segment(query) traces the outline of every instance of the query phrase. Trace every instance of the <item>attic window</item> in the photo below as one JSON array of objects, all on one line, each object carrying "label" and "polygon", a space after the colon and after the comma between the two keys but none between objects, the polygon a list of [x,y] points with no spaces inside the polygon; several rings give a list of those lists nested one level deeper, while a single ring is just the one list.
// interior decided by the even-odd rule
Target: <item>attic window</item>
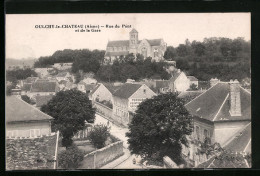
[{"label": "attic window", "polygon": [[146,93],[146,89],[143,89],[144,95]]}]

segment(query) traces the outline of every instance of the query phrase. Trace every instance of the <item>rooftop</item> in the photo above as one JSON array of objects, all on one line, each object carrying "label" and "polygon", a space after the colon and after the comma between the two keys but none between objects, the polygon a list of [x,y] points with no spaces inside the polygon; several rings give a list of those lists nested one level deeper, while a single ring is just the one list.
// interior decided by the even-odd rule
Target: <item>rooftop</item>
[{"label": "rooftop", "polygon": [[40,107],[48,103],[48,101],[52,99],[53,95],[39,95],[37,96],[36,97],[36,106],[39,107]]},{"label": "rooftop", "polygon": [[58,88],[58,87],[56,82],[44,81],[37,81],[32,84],[31,92],[56,92]]},{"label": "rooftop", "polygon": [[198,79],[196,77],[192,76],[187,76],[187,78],[191,81],[198,81]]},{"label": "rooftop", "polygon": [[229,112],[230,107],[229,103],[230,99],[229,90],[229,83],[227,82],[220,82],[210,88],[206,91],[195,98],[185,105],[188,111],[193,115],[212,121],[236,120],[250,120],[251,118],[251,94],[247,91],[241,87],[240,88],[241,110],[241,116],[231,116]]},{"label": "rooftop", "polygon": [[14,96],[7,96],[6,99],[6,122],[8,123],[12,122],[27,121],[34,121],[49,120],[53,119],[52,117],[42,112],[33,106]]},{"label": "rooftop", "polygon": [[143,85],[139,84],[126,83],[123,85],[116,91],[115,92],[113,95],[121,98],[127,99],[137,91],[137,90]]}]

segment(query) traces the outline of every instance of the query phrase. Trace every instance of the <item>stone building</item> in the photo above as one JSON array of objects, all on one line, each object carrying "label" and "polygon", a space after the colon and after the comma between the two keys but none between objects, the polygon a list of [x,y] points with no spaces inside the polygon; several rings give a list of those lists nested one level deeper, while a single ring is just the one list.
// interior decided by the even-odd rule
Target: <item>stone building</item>
[{"label": "stone building", "polygon": [[126,83],[118,89],[113,95],[112,99],[113,107],[113,119],[119,123],[123,124],[123,125],[127,126],[130,121],[131,121],[130,114],[135,112],[139,104],[146,99],[151,98],[156,95],[149,87],[144,84],[143,85],[139,84],[130,83]]},{"label": "stone building", "polygon": [[147,39],[139,40],[137,30],[133,29],[132,29],[129,34],[129,40],[109,41],[107,45],[105,56],[105,59],[109,62],[113,62],[114,60],[115,59],[120,57],[121,56],[125,56],[131,53],[135,55],[139,53],[140,54],[144,56],[144,58],[151,57],[153,60],[158,61],[163,60],[164,52],[166,51],[167,45],[164,41],[163,39]]}]

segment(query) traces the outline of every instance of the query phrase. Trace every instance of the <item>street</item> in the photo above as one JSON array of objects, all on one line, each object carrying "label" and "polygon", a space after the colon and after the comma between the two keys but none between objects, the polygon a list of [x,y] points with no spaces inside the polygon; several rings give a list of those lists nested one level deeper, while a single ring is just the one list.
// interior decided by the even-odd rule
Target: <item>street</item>
[{"label": "street", "polygon": [[[113,161],[102,167],[101,169],[142,169],[142,166],[141,166],[137,164],[133,164],[133,161],[134,155],[131,155],[129,150],[128,149],[127,138],[125,135],[125,133],[129,131],[127,128],[124,128],[116,126],[116,125],[111,122],[109,122],[110,127],[111,125],[111,129],[110,131],[112,135],[117,137],[118,138],[123,141],[124,151],[124,155]],[[97,114],[96,113],[96,117],[95,124],[102,124],[107,125],[108,121],[108,120],[101,116]]]}]

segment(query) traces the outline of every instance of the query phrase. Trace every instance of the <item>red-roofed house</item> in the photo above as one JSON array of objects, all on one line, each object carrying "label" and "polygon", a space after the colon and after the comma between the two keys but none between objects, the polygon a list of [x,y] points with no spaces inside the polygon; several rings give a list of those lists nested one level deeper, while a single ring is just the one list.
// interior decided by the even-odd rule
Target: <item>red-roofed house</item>
[{"label": "red-roofed house", "polygon": [[9,96],[7,97],[6,98],[6,137],[9,138],[23,137],[24,138],[33,138],[51,134],[51,122],[53,119],[52,117],[42,112],[36,108],[20,99],[14,96]]},{"label": "red-roofed house", "polygon": [[134,113],[140,103],[146,99],[150,98],[156,95],[149,87],[144,84],[143,85],[139,84],[130,83],[126,83],[120,87],[113,95],[112,99],[113,107],[113,119],[122,124],[126,126],[131,120],[129,114],[130,113]]}]

